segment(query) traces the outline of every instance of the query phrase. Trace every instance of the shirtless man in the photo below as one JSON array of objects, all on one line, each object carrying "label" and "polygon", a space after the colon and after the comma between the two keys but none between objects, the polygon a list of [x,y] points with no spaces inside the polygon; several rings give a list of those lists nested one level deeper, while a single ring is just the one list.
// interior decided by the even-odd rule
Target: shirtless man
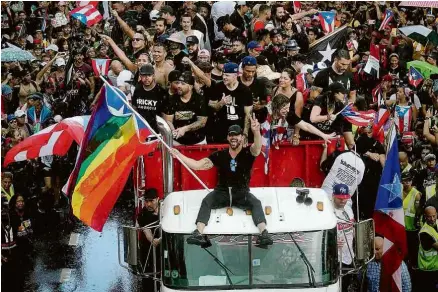
[{"label": "shirtless man", "polygon": [[155,62],[155,79],[158,84],[163,88],[166,88],[168,83],[168,78],[169,72],[173,70],[174,69],[171,65],[166,62],[165,61],[165,60],[167,53],[165,46],[161,43],[156,43],[153,48],[153,50],[152,55]]}]

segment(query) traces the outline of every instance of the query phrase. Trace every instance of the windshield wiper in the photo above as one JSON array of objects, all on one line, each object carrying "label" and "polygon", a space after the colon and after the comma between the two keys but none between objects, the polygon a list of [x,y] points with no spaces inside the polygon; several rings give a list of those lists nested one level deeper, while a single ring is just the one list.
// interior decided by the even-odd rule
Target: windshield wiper
[{"label": "windshield wiper", "polygon": [[203,248],[214,260],[224,271],[229,282],[232,288],[234,288],[233,284],[230,277],[229,272],[234,275],[236,275],[224,264],[212,253],[206,248]]},{"label": "windshield wiper", "polygon": [[306,264],[309,281],[309,283],[311,286],[312,287],[316,287],[315,281],[315,277],[314,275],[315,271],[312,265],[305,254],[300,247],[294,238],[292,233],[289,233],[289,236],[290,234],[292,240],[296,246],[300,253],[300,257],[302,258],[304,263]]}]

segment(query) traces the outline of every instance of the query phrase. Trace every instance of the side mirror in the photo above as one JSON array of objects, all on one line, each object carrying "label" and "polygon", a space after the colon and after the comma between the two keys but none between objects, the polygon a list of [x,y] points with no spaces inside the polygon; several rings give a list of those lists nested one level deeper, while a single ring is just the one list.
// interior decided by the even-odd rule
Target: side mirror
[{"label": "side mirror", "polygon": [[374,240],[375,234],[374,219],[369,219],[355,224],[355,257],[356,265],[362,266],[366,264],[374,258]]},{"label": "side mirror", "polygon": [[[119,264],[126,269],[131,270],[138,264],[138,235],[136,227],[125,226],[121,226],[118,231],[118,252]],[[120,244],[123,243],[123,260],[122,258]]]}]

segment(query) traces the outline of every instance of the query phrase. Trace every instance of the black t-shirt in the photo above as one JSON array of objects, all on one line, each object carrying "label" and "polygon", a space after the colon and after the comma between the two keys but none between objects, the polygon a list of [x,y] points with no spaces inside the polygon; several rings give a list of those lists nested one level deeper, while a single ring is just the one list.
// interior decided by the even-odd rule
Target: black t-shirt
[{"label": "black t-shirt", "polygon": [[382,167],[380,161],[375,161],[367,156],[364,156],[365,153],[368,152],[380,154],[386,154],[385,150],[382,144],[374,139],[369,137],[365,134],[361,136],[356,140],[357,149],[357,153],[361,155],[366,167],[366,174],[369,173],[375,175],[380,176],[382,171]]},{"label": "black t-shirt", "polygon": [[[192,96],[188,102],[183,102],[180,97],[176,95],[172,97],[169,101],[164,111],[166,115],[174,115],[173,124],[175,129],[183,127],[191,124],[197,121],[198,117],[207,117],[207,106],[204,100],[204,98],[195,92],[192,92]],[[187,131],[184,136],[176,140],[181,144],[186,145],[191,145],[196,144],[200,142],[205,139],[205,129],[204,127],[194,131]]]},{"label": "black t-shirt", "polygon": [[[342,132],[351,132],[352,126],[347,120],[343,118],[342,114],[338,114],[336,119],[333,121],[325,121],[314,124],[319,130],[327,134],[334,132],[339,134]],[[316,98],[314,102],[314,106],[318,106],[322,109],[320,115],[327,115],[328,113],[329,102],[326,95],[321,95]],[[344,106],[341,102],[334,102],[334,110],[332,114],[336,114],[342,110]]]},{"label": "black t-shirt", "polygon": [[163,111],[163,105],[167,99],[167,95],[165,91],[157,83],[154,88],[148,91],[144,89],[143,84],[138,84],[135,88],[134,93],[132,97],[132,103],[142,117],[144,117],[151,127],[156,131],[158,131],[156,116],[161,114]]},{"label": "black t-shirt", "polygon": [[353,81],[353,76],[351,72],[346,72],[341,75],[337,74],[333,69],[334,68],[330,67],[320,71],[316,76],[314,82],[314,86],[318,87],[323,88],[323,92],[328,90],[329,85],[335,82],[339,82],[340,83],[348,90],[355,90]]},{"label": "black t-shirt", "polygon": [[[246,85],[242,83],[242,84],[250,90],[253,103],[260,102],[260,104],[262,104],[266,105],[268,101],[268,96],[270,95],[270,91],[268,87],[266,86],[269,81],[267,78],[263,77],[257,77],[259,78],[254,78],[254,80],[251,84],[250,86],[246,86]],[[259,121],[260,123],[264,122],[268,114],[267,108],[263,107],[262,109],[258,110],[254,110],[256,117]],[[239,77],[239,83],[241,79]]]},{"label": "black t-shirt", "polygon": [[219,76],[212,73],[211,76],[212,81],[215,80],[213,81],[219,82],[223,81],[223,75]]},{"label": "black t-shirt", "polygon": [[223,94],[232,96],[232,103],[229,105],[224,105],[217,113],[218,122],[215,128],[215,141],[222,142],[226,142],[227,132],[228,127],[232,125],[238,124],[243,130],[244,128],[245,114],[244,107],[253,105],[252,95],[250,90],[243,84],[239,83],[236,89],[231,92],[223,83],[219,83],[216,87],[214,94],[211,99],[213,101],[217,101],[219,102],[222,98]]},{"label": "black t-shirt", "polygon": [[250,147],[246,147],[241,150],[233,160],[229,153],[229,149],[227,149],[215,152],[210,155],[209,158],[212,162],[218,169],[218,182],[216,189],[224,190],[228,191],[228,187],[232,187],[233,191],[238,190],[249,190],[249,183],[251,175],[251,171],[255,158],[251,152]]}]

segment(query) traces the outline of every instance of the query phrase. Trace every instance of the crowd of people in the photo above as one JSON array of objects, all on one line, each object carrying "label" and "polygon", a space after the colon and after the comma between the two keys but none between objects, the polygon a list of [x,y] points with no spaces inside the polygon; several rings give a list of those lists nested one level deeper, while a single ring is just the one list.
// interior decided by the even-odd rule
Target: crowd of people
[{"label": "crowd of people", "polygon": [[[322,187],[331,195],[336,179],[336,170],[349,166],[342,163],[340,157],[352,165],[354,159],[359,177],[344,181],[354,202],[359,201],[359,211],[350,203],[355,220],[372,218],[380,178],[386,161],[385,137],[392,122],[397,128],[405,225],[409,248],[406,264],[410,273],[420,270],[428,275],[420,280],[433,286],[438,278],[438,247],[436,182],[438,177],[436,162],[438,139],[438,38],[425,41],[411,39],[399,30],[405,26],[420,25],[436,34],[438,30],[437,9],[401,6],[396,2],[294,2],[236,1],[181,2],[101,1],[95,7],[104,18],[90,27],[69,12],[85,1],[1,2],[2,24],[2,49],[14,47],[31,53],[32,59],[20,62],[1,60],[2,159],[11,147],[47,127],[69,117],[91,114],[101,95],[102,77],[125,93],[132,106],[158,131],[156,116],[162,117],[172,130],[175,145],[226,144],[229,126],[238,125],[242,130],[244,146],[255,141],[250,122],[253,114],[261,125],[262,131],[270,131],[269,143],[278,147],[283,143],[299,145],[301,141],[322,139],[329,142],[337,136],[345,142],[345,151],[323,152],[321,168],[327,175]],[[12,163],[2,170],[2,274],[13,261],[14,249],[30,250],[31,238],[46,229],[46,218],[69,201],[60,191],[75,163],[76,147],[65,156],[46,156],[39,159]],[[322,11],[334,11],[334,33],[346,26],[346,34],[337,46],[319,52],[320,60],[310,58],[313,48],[330,33],[319,16]],[[341,113],[350,102],[357,111],[375,110],[377,118],[367,126],[352,125]],[[410,61],[420,61],[429,66],[432,73],[417,82],[407,66]],[[378,73],[366,69],[370,59],[376,57],[370,47],[377,47]],[[101,59],[108,60],[109,70],[104,70]],[[369,291],[378,291],[378,285],[370,285]]]}]

